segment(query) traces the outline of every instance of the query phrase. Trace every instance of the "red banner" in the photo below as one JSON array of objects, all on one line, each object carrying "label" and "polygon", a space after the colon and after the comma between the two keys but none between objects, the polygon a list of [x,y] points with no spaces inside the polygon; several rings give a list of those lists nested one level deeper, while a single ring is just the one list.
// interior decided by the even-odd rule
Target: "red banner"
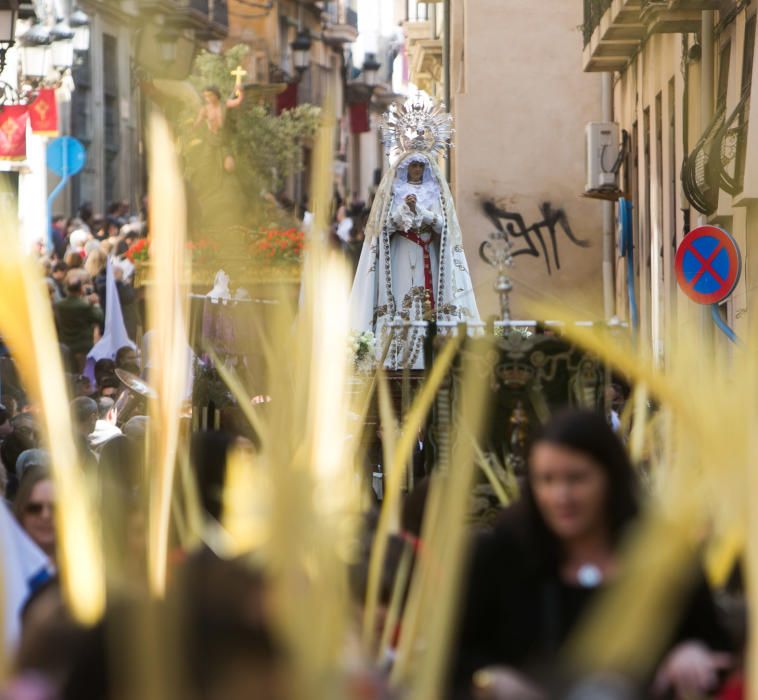
[{"label": "red banner", "polygon": [[276,96],[276,112],[279,116],[283,111],[296,108],[298,105],[298,82],[294,82],[288,84],[284,91]]},{"label": "red banner", "polygon": [[50,88],[41,88],[37,97],[29,106],[29,114],[30,122],[33,133],[48,136],[58,136],[58,116],[56,95],[54,89]]},{"label": "red banner", "polygon": [[368,102],[356,102],[349,105],[350,131],[353,134],[365,133],[370,131],[369,114],[369,107]]},{"label": "red banner", "polygon": [[28,117],[28,105],[6,105],[1,108],[0,115],[0,160],[24,160],[26,156],[26,128]]}]

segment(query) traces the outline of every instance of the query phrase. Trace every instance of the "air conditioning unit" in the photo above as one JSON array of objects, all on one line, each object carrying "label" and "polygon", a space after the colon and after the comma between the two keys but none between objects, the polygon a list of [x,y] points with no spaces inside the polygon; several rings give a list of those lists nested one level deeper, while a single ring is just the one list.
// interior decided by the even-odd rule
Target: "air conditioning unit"
[{"label": "air conditioning unit", "polygon": [[589,122],[586,127],[586,177],[585,194],[590,195],[597,193],[618,192],[619,188],[618,180],[620,144],[620,137],[619,124],[612,122]]}]

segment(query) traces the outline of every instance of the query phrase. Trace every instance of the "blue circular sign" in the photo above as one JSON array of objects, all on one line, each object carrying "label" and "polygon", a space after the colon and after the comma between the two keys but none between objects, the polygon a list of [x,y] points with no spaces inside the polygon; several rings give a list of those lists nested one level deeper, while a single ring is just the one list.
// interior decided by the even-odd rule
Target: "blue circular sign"
[{"label": "blue circular sign", "polygon": [[736,242],[726,231],[713,226],[705,225],[695,229],[686,236],[677,250],[675,258],[675,269],[677,280],[682,291],[694,301],[701,304],[709,304],[720,303],[732,293],[739,280],[741,269],[741,255]]},{"label": "blue circular sign", "polygon": [[70,136],[62,136],[51,141],[47,147],[47,166],[54,173],[60,177],[66,177],[74,175],[81,171],[86,163],[87,157],[87,153],[83,144],[76,139]]}]

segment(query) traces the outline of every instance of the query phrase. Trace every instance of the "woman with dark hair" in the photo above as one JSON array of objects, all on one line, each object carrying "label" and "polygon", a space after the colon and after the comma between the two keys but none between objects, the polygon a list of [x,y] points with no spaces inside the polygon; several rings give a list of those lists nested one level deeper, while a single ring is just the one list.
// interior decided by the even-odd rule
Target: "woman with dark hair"
[{"label": "woman with dark hair", "polygon": [[[520,501],[503,513],[493,531],[481,537],[475,546],[455,668],[455,685],[460,697],[493,698],[539,697],[542,692],[533,682],[558,672],[558,654],[595,596],[616,577],[620,563],[619,544],[639,513],[637,480],[623,446],[601,414],[571,410],[553,417],[537,436],[529,452],[527,478]],[[709,650],[728,648],[728,642],[717,621],[715,609],[704,580],[699,582],[668,647],[669,653],[657,676],[655,686],[678,697],[686,693],[703,693],[712,690],[725,657]],[[478,688],[472,696],[472,679]]]},{"label": "woman with dark hair", "polygon": [[51,474],[47,466],[35,465],[28,468],[20,478],[19,486],[13,502],[13,512],[20,525],[53,563],[56,557],[56,532],[54,519],[55,509],[55,492]]}]

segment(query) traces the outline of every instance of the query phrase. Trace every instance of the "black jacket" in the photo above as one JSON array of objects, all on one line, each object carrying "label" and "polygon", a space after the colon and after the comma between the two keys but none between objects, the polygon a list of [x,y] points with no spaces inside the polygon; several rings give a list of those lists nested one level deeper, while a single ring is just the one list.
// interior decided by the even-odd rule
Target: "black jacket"
[{"label": "black jacket", "polygon": [[[528,531],[521,507],[516,506],[505,513],[492,531],[478,536],[474,544],[463,604],[463,613],[454,652],[453,667],[455,694],[457,698],[468,698],[472,675],[481,668],[493,665],[507,666],[543,682],[549,676],[559,675],[559,652],[589,605],[602,588],[590,589],[565,583],[558,574],[558,566],[545,561],[539,547]],[[713,599],[701,572],[693,565],[692,583],[679,622],[666,650],[685,640],[698,640],[715,650],[729,650],[729,640],[719,620]]]}]

